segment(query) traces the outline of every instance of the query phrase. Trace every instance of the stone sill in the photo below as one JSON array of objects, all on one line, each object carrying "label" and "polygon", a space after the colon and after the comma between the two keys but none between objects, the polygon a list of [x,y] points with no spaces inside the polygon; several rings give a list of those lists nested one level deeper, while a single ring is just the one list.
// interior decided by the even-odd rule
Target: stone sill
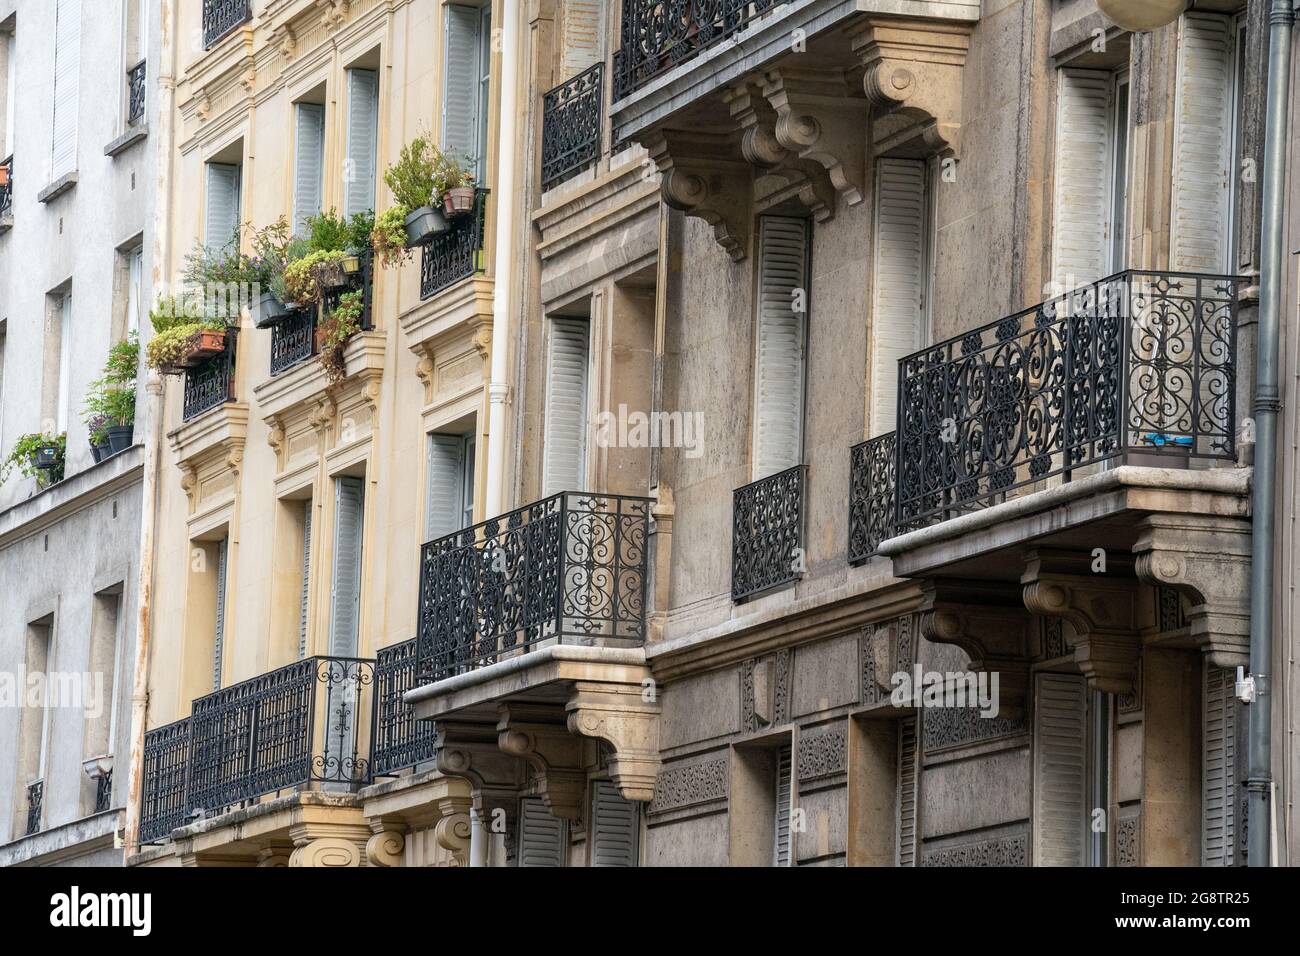
[{"label": "stone sill", "polygon": [[113,809],[74,820],[18,839],[0,849],[0,867],[32,865],[32,861],[39,860],[41,865],[47,865],[95,850],[102,849],[112,845],[112,837],[118,828],[124,811],[120,808]]},{"label": "stone sill", "polygon": [[148,134],[148,124],[141,124],[137,126],[132,127],[109,143],[104,150],[105,156],[116,157],[133,145],[147,138]]},{"label": "stone sill", "polygon": [[315,355],[258,384],[253,390],[259,413],[265,419],[283,415],[312,401],[323,397],[331,391],[337,391],[359,377],[374,377],[382,374],[384,368],[386,337],[384,331],[372,329],[358,333],[347,344],[344,350],[346,374],[342,381],[331,384]]},{"label": "stone sill", "polygon": [[36,199],[41,203],[47,204],[72,189],[78,182],[78,172],[74,170],[61,177],[39,192]]},{"label": "stone sill", "polygon": [[237,445],[242,447],[247,434],[248,408],[247,403],[227,402],[191,419],[166,434],[171,447],[176,456],[176,463],[182,466],[214,448]]},{"label": "stone sill", "polygon": [[13,535],[27,535],[56,522],[69,514],[141,480],[143,468],[144,447],[139,444],[74,474],[0,513],[0,547],[4,546]]}]

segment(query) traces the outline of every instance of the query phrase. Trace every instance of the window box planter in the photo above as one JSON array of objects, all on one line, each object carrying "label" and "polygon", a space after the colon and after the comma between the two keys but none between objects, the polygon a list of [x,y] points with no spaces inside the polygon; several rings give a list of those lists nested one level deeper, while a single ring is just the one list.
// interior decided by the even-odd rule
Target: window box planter
[{"label": "window box planter", "polygon": [[462,217],[473,213],[476,193],[476,188],[472,187],[456,187],[449,190],[444,198],[444,209],[447,217]]},{"label": "window box planter", "polygon": [[289,318],[293,313],[290,307],[279,300],[273,292],[263,292],[258,303],[255,324],[256,328],[261,329],[269,328]]},{"label": "window box planter", "polygon": [[404,223],[407,237],[407,248],[426,245],[437,236],[449,231],[450,225],[440,209],[430,206],[424,206],[413,210],[406,218]]},{"label": "window box planter", "polygon": [[133,424],[113,426],[108,428],[109,454],[117,454],[131,447],[133,442],[134,428]]},{"label": "window box planter", "polygon": [[220,354],[225,350],[226,332],[221,330],[204,329],[199,332],[195,340],[194,344],[186,354],[181,364],[186,368],[194,368],[201,364],[208,359]]}]

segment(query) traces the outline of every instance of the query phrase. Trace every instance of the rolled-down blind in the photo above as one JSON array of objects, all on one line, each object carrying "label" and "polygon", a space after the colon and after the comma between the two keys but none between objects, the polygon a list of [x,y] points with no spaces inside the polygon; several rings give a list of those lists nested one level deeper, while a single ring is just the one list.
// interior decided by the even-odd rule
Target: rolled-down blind
[{"label": "rolled-down blind", "polygon": [[1236,861],[1236,763],[1237,701],[1234,695],[1234,672],[1206,664],[1204,674],[1203,716],[1202,801],[1202,866],[1232,866]]},{"label": "rolled-down blind", "polygon": [[1059,72],[1054,171],[1052,279],[1063,287],[1091,282],[1105,275],[1107,262],[1109,211],[1110,118],[1112,78],[1110,73],[1062,68]]},{"label": "rolled-down blind", "polygon": [[583,491],[586,470],[585,466],[589,351],[589,323],[583,319],[556,318],[551,321],[548,351],[547,393],[546,397],[543,474],[543,495],[548,496],[563,491]]},{"label": "rolled-down blind", "polygon": [[442,126],[442,148],[460,158],[476,157],[479,141],[479,94],[481,37],[481,13],[477,7],[449,3],[445,9],[446,39]]},{"label": "rolled-down blind", "polygon": [[344,477],[336,479],[336,501],[330,651],[332,656],[355,657],[358,651],[359,611],[361,587],[363,514],[364,500],[363,482],[359,478]]},{"label": "rolled-down blind", "polygon": [[594,785],[592,819],[592,865],[607,867],[632,867],[637,865],[640,815],[638,803],[624,799],[615,784],[608,781],[599,781]]},{"label": "rolled-down blind", "polygon": [[916,866],[916,857],[918,783],[917,760],[917,718],[909,717],[898,721],[897,816],[897,862],[899,866]]},{"label": "rolled-down blind", "polygon": [[[52,135],[51,182],[76,169],[81,33],[81,0],[57,0],[55,10],[55,56]],[[16,91],[11,88],[8,94],[10,102],[9,109],[13,113]]]},{"label": "rolled-down blind", "polygon": [[222,687],[222,679],[226,614],[226,600],[228,557],[228,539],[222,539],[217,546],[217,566],[214,639],[212,685],[214,691]]},{"label": "rolled-down blind", "polygon": [[309,608],[313,504],[312,500],[308,499],[303,504],[303,518],[302,525],[303,541],[301,565],[299,640],[298,655],[300,660],[307,656],[308,639]]},{"label": "rolled-down blind", "polygon": [[1086,682],[1082,676],[1055,674],[1038,675],[1034,720],[1034,864],[1040,866],[1082,866],[1085,862],[1085,835],[1087,831],[1086,795],[1087,791],[1086,768]]},{"label": "rolled-down blind", "polygon": [[377,172],[377,152],[379,93],[379,76],[376,71],[356,69],[347,70],[349,110],[344,212],[348,216],[374,209]]},{"label": "rolled-down blind", "polygon": [[562,66],[565,77],[571,77],[604,60],[605,22],[605,11],[608,5],[607,0],[565,0],[563,19],[563,43]]},{"label": "rolled-down blind", "polygon": [[204,239],[205,246],[211,250],[225,249],[235,240],[240,221],[239,214],[240,207],[241,171],[240,166],[231,164],[208,163],[206,167],[206,185]]},{"label": "rolled-down blind", "polygon": [[793,467],[802,461],[805,361],[808,301],[809,229],[806,219],[769,216],[760,219],[760,242],[756,347],[753,476],[756,480]]},{"label": "rolled-down blind", "polygon": [[791,820],[792,786],[792,757],[791,746],[787,744],[778,749],[776,757],[776,779],[774,833],[774,866],[787,867],[791,865],[792,855]]},{"label": "rolled-down blind", "polygon": [[297,235],[303,236],[307,234],[307,220],[320,213],[322,204],[323,182],[323,158],[325,127],[325,109],[323,105],[299,102],[296,106],[296,140],[294,206],[294,227]]},{"label": "rolled-down blind", "polygon": [[465,441],[462,436],[430,434],[428,447],[425,541],[431,541],[459,531],[462,526],[462,501],[465,482],[464,474],[466,465],[464,454]]}]

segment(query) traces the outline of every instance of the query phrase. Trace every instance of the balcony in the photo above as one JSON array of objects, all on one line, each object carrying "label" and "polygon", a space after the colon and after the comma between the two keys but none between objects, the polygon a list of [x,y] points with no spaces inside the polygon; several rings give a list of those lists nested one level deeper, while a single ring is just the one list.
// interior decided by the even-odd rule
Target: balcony
[{"label": "balcony", "polygon": [[561,493],[422,546],[416,670],[420,683],[430,683],[490,665],[546,644],[640,646],[645,640],[646,575],[650,501],[645,498],[571,492]]},{"label": "balcony", "polygon": [[127,77],[128,89],[128,125],[132,127],[140,125],[145,120],[146,98],[146,80],[147,62],[143,60],[128,71]]},{"label": "balcony", "polygon": [[203,28],[204,50],[209,49],[231,32],[252,18],[252,5],[250,0],[203,0]]},{"label": "balcony", "polygon": [[3,180],[0,184],[0,225],[0,229],[7,229],[12,220],[13,178],[13,159],[12,155],[0,163],[0,176]]},{"label": "balcony", "polygon": [[187,422],[211,410],[234,400],[238,328],[231,327],[227,329],[224,350],[185,372],[183,395],[183,420]]},{"label": "balcony", "polygon": [[604,63],[598,63],[543,95],[543,135],[541,185],[544,191],[562,183],[596,162],[601,154],[604,118]]},{"label": "balcony", "polygon": [[296,312],[290,317],[272,327],[271,337],[270,375],[275,376],[317,355],[315,331],[317,327],[317,311],[312,308]]},{"label": "balcony", "polygon": [[449,231],[438,236],[422,249],[421,278],[421,300],[425,300],[464,279],[483,271],[482,257],[487,189],[477,189],[472,213],[452,220]]},{"label": "balcony", "polygon": [[416,685],[416,641],[412,639],[395,645],[379,649],[376,655],[374,697],[376,710],[374,743],[371,758],[372,775],[376,778],[391,775],[434,759],[439,743],[431,723],[416,722],[411,706],[405,702],[404,695]]},{"label": "balcony", "polygon": [[799,465],[741,487],[733,492],[732,601],[740,602],[766,591],[794,582],[801,576],[804,541],[804,508],[805,466]]},{"label": "balcony", "polygon": [[28,785],[26,793],[27,801],[27,809],[25,834],[29,836],[40,832],[42,828],[44,784],[44,780],[38,780]]}]

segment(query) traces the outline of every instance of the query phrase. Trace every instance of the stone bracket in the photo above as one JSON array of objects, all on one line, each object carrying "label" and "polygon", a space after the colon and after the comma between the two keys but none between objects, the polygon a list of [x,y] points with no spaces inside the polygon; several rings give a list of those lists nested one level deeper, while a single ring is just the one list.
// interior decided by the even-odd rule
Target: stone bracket
[{"label": "stone bracket", "polygon": [[610,776],[625,799],[646,802],[653,798],[655,782],[660,768],[659,725],[661,706],[655,693],[649,701],[642,684],[635,684],[580,680],[576,682],[566,706],[568,727],[573,733],[605,741],[614,749],[609,761]]},{"label": "stone bracket", "polygon": [[535,771],[538,793],[553,816],[574,821],[581,820],[585,796],[586,780],[581,739],[571,734],[565,724],[549,722],[545,718],[555,715],[555,708],[536,708],[518,705],[502,705],[497,726],[499,747],[502,752],[523,759]]},{"label": "stone bracket", "polygon": [[661,175],[661,193],[666,204],[705,221],[713,227],[715,237],[734,261],[743,260],[749,253],[753,171],[748,164],[737,159],[733,135],[711,133],[684,133],[671,131],[658,135],[646,146]]},{"label": "stone bracket", "polygon": [[866,98],[854,95],[842,72],[781,67],[766,73],[762,93],[776,114],[775,137],[777,143],[801,161],[800,169],[814,181],[825,178],[833,190],[850,205],[861,204],[865,195],[867,130],[870,126],[871,104]]}]

